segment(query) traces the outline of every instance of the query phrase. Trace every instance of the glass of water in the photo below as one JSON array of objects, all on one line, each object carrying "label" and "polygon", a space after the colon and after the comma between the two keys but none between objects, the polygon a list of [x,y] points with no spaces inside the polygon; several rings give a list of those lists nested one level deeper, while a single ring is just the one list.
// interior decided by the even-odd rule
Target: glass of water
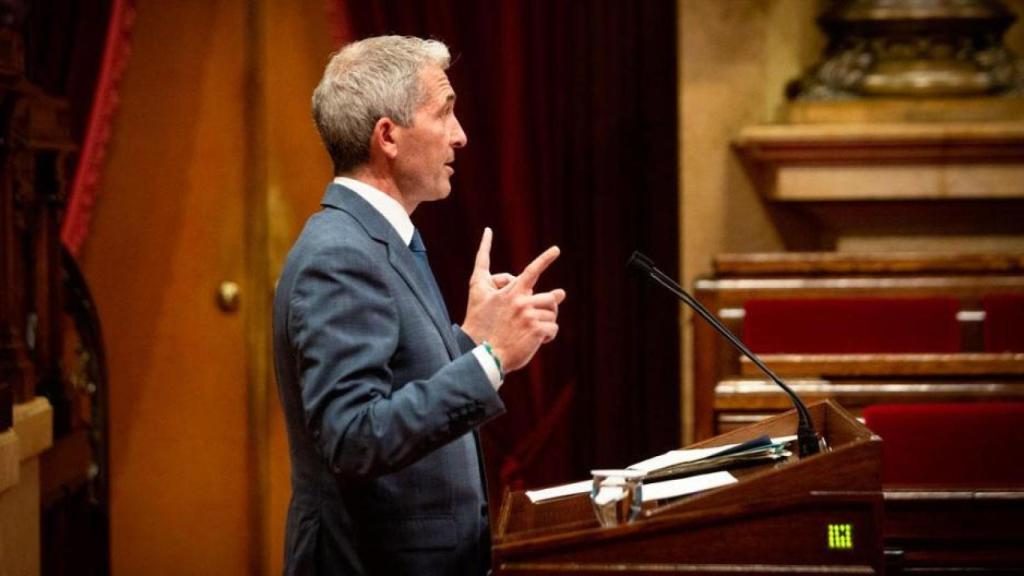
[{"label": "glass of water", "polygon": [[632,521],[639,515],[642,507],[642,481],[646,472],[638,470],[621,469],[623,470],[592,470],[593,482],[591,492],[591,499],[595,513],[602,526],[615,526]]}]

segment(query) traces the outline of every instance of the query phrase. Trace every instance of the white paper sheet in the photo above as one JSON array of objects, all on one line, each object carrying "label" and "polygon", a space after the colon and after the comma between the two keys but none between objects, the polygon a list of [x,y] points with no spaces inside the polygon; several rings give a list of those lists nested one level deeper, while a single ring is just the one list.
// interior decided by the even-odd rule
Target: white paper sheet
[{"label": "white paper sheet", "polygon": [[593,480],[587,480],[538,490],[530,490],[526,491],[527,497],[534,503],[545,501],[571,495],[587,493],[591,490]]},{"label": "white paper sheet", "polygon": [[737,479],[730,473],[726,471],[719,471],[706,474],[652,483],[643,485],[643,502],[672,498],[695,493],[735,483]]},{"label": "white paper sheet", "polygon": [[676,465],[701,459],[735,445],[731,444],[702,449],[693,449],[673,450],[629,466],[630,469],[642,470],[646,472],[650,472]]},{"label": "white paper sheet", "polygon": [[[736,446],[738,444],[726,444],[707,448],[673,450],[629,466],[628,468],[650,472],[676,465],[701,459],[723,450]],[[785,443],[796,439],[796,435],[777,438],[773,438],[773,442],[780,443]]]}]

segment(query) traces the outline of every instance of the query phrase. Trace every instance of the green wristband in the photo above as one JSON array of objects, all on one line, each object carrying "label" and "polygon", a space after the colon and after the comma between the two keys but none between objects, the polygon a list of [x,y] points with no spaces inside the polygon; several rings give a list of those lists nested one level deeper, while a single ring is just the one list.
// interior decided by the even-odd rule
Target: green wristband
[{"label": "green wristband", "polygon": [[505,374],[500,360],[493,350],[492,346],[485,340],[482,344],[487,352],[492,357],[494,361],[497,366],[501,379],[504,380]]}]

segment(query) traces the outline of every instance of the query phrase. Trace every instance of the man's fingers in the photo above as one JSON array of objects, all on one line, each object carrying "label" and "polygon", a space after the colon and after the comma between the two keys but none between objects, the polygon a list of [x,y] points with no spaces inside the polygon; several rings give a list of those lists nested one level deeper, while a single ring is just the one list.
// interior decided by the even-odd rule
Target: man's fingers
[{"label": "man's fingers", "polygon": [[489,227],[485,227],[475,260],[474,269],[474,273],[481,272],[489,273],[490,267],[490,253],[492,241],[492,231]]},{"label": "man's fingers", "polygon": [[558,306],[565,298],[565,291],[561,289],[557,289],[549,292],[538,293],[529,297],[529,304],[537,308],[556,311]]},{"label": "man's fingers", "polygon": [[559,288],[551,291],[550,294],[552,294],[555,300],[556,304],[561,304],[566,298],[567,294],[564,290]]},{"label": "man's fingers", "polygon": [[491,276],[491,279],[494,285],[497,289],[501,289],[510,283],[517,278],[513,275],[508,273],[500,273]]},{"label": "man's fingers", "polygon": [[552,246],[540,255],[529,264],[517,278],[516,283],[523,288],[528,289],[532,289],[543,272],[558,258],[560,251],[557,246]]},{"label": "man's fingers", "polygon": [[542,343],[546,344],[550,342],[555,339],[559,330],[559,327],[557,323],[552,322],[545,324],[543,330],[544,334],[542,339]]},{"label": "man's fingers", "polygon": [[532,316],[535,320],[546,323],[553,323],[557,321],[557,312],[553,310],[541,308],[537,308],[532,311]]}]

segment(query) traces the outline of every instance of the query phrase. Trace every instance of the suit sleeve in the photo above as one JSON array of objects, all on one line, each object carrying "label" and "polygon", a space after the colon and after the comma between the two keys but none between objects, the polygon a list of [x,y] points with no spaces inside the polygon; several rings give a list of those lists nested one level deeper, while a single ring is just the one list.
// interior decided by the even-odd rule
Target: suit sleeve
[{"label": "suit sleeve", "polygon": [[346,477],[369,478],[399,470],[504,411],[503,404],[473,354],[464,354],[445,365],[428,379],[396,383],[388,363],[398,348],[400,324],[396,303],[376,264],[369,256],[351,247],[336,247],[317,253],[299,273],[290,299],[289,328],[301,380],[301,397],[307,426],[334,473]]},{"label": "suit sleeve", "polygon": [[453,323],[452,330],[457,343],[460,347],[460,351],[464,354],[473,350],[478,344],[467,334],[463,331],[459,325]]}]

